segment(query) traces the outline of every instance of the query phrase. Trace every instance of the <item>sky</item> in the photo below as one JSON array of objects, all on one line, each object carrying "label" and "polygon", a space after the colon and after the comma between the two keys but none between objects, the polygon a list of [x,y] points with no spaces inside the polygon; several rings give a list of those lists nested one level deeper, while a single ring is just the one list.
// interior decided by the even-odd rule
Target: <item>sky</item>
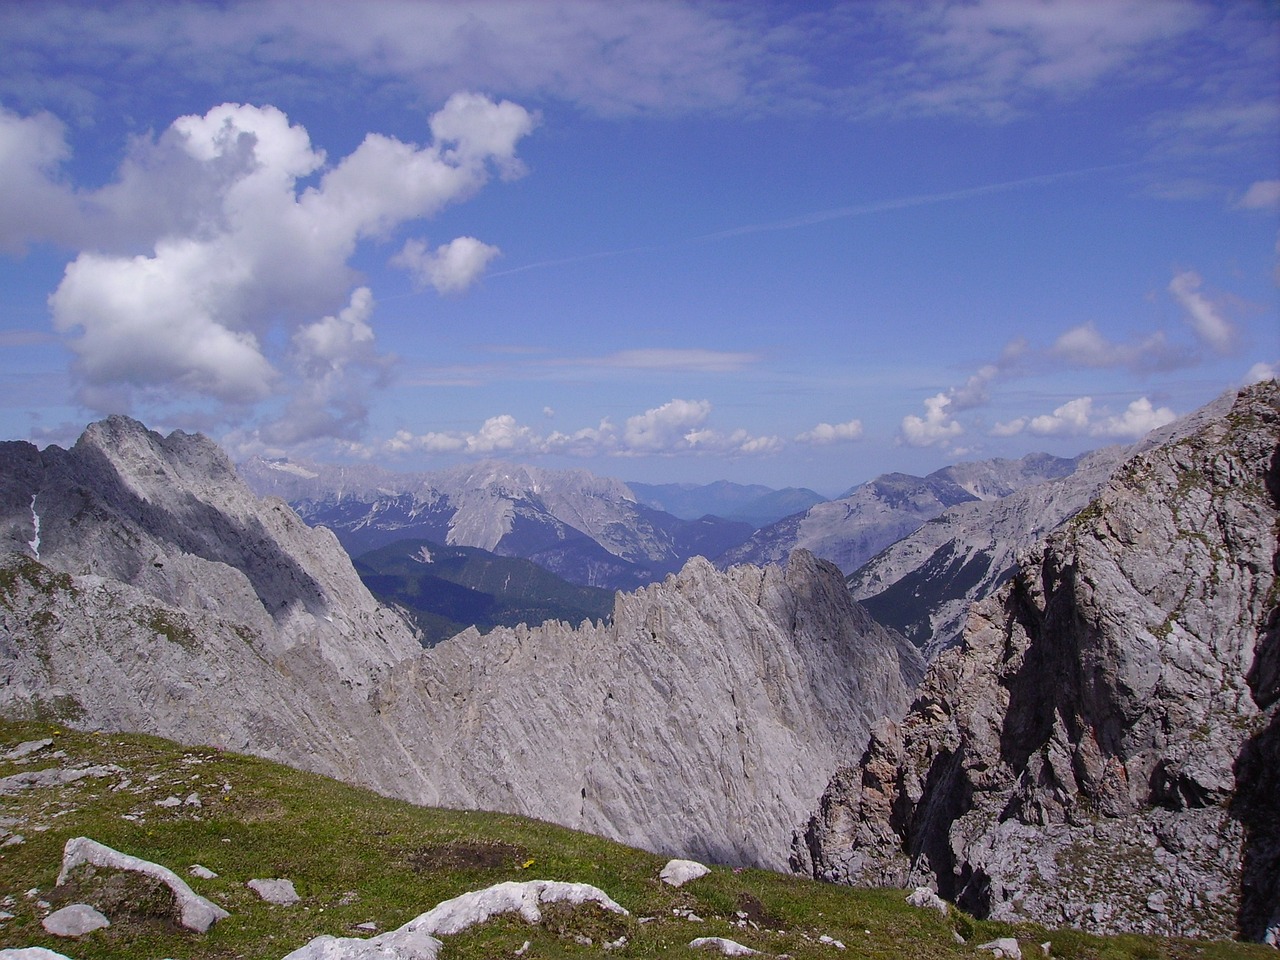
[{"label": "sky", "polygon": [[70,445],[89,421],[124,412],[159,430],[203,431],[232,453],[430,470],[489,457],[640,481],[806,486],[830,496],[888,470],[921,474],[960,460],[1076,453],[1128,441],[1280,367],[1280,6],[1259,0],[1012,0],[729,3],[671,0],[37,3],[0,4],[0,437]]}]

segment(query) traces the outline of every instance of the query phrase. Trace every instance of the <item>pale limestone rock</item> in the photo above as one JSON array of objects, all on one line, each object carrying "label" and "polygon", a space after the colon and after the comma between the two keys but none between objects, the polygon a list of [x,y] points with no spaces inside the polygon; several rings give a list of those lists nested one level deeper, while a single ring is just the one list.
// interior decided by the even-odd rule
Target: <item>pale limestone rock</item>
[{"label": "pale limestone rock", "polygon": [[600,890],[587,884],[537,880],[519,883],[506,882],[445,901],[393,931],[369,939],[323,936],[288,954],[283,960],[436,960],[442,945],[437,937],[455,934],[500,914],[517,913],[528,923],[538,923],[541,918],[540,903],[562,902],[577,905],[592,903],[611,912],[627,915],[627,911]]},{"label": "pale limestone rock", "polygon": [[679,859],[672,859],[661,869],[659,876],[663,882],[673,887],[678,887],[708,874],[711,869],[695,861]]},{"label": "pale limestone rock", "polygon": [[733,940],[717,937],[696,938],[688,944],[690,948],[704,950],[715,950],[726,956],[739,956],[758,955],[759,951],[750,948]]},{"label": "pale limestone rock", "polygon": [[216,922],[229,916],[228,912],[205,898],[198,895],[174,872],[165,867],[118,851],[85,837],[69,839],[65,845],[62,867],[56,884],[62,885],[78,867],[85,864],[104,869],[138,872],[162,882],[173,892],[180,910],[180,921],[183,926],[203,934]]},{"label": "pale limestone rock", "polygon": [[945,917],[948,913],[949,907],[946,901],[942,899],[931,889],[927,887],[918,887],[905,899],[908,904],[921,909],[930,909],[935,910]]},{"label": "pale limestone rock", "polygon": [[263,900],[276,905],[287,906],[297,903],[300,899],[291,880],[271,877],[270,879],[251,879],[245,884],[251,889]]},{"label": "pale limestone rock", "polygon": [[1016,939],[1004,937],[977,946],[976,949],[992,952],[995,958],[1005,958],[1005,960],[1022,960],[1022,955],[1020,947]]},{"label": "pale limestone rock", "polygon": [[194,864],[188,869],[191,875],[200,879],[213,879],[217,878],[218,874],[212,870],[200,864]]},{"label": "pale limestone rock", "polygon": [[37,947],[15,948],[0,949],[0,960],[73,960],[65,955],[45,948]]},{"label": "pale limestone rock", "polygon": [[46,931],[53,935],[63,937],[78,937],[98,929],[110,926],[109,919],[89,904],[71,904],[54,912],[43,918],[42,925]]},{"label": "pale limestone rock", "polygon": [[52,745],[54,741],[50,737],[38,740],[28,741],[18,744],[3,755],[3,760],[15,761],[29,756]]},{"label": "pale limestone rock", "polygon": [[1197,417],[1122,464],[1094,502],[1027,557],[1006,589],[971,608],[963,645],[937,657],[903,720],[877,725],[861,763],[836,775],[797,847],[797,862],[812,863],[816,875],[846,882],[895,886],[928,884],[969,912],[1002,920],[1028,919],[1092,930],[1260,939],[1280,907],[1280,701],[1280,613],[1276,607],[1280,472],[1280,387],[1274,380],[1242,391],[1232,408]]}]

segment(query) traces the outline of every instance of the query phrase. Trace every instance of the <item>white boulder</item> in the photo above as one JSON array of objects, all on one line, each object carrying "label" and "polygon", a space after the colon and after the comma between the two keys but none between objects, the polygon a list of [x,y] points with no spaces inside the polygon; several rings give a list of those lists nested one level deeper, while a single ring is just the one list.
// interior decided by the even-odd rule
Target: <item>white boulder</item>
[{"label": "white boulder", "polygon": [[287,879],[273,878],[269,879],[250,879],[246,885],[256,893],[262,900],[277,905],[288,906],[297,903],[300,899],[291,881]]},{"label": "white boulder", "polygon": [[712,950],[717,950],[726,956],[738,956],[757,955],[757,951],[735,941],[718,937],[705,937],[696,939],[690,942],[689,947],[693,949]]},{"label": "white boulder", "polygon": [[691,860],[673,859],[666,864],[660,873],[660,877],[663,882],[677,888],[685,884],[708,874],[711,870],[703,864]]}]

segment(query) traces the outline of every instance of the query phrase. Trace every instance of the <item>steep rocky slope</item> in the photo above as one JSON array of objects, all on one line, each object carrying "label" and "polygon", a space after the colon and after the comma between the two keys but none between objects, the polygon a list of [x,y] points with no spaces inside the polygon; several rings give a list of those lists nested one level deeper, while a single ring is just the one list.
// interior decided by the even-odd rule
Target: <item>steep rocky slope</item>
[{"label": "steep rocky slope", "polygon": [[722,567],[737,563],[783,563],[794,549],[806,549],[852,573],[885,548],[908,535],[949,508],[969,502],[997,500],[1025,487],[1073,473],[1077,462],[1042,454],[1033,454],[1016,461],[999,459],[958,464],[921,477],[898,473],[886,474],[851,489],[839,499],[811,506],[807,511],[788,517],[756,532],[744,543],[725,552],[717,561]]},{"label": "steep rocky slope", "polygon": [[388,789],[404,782],[404,761],[390,738],[376,755],[360,748],[383,733],[368,697],[395,664],[417,654],[419,646],[402,621],[373,601],[332,534],[307,528],[281,501],[260,502],[237,479],[229,460],[208,439],[176,432],[165,439],[127,418],[114,417],[90,426],[71,450],[13,442],[0,444],[0,549],[7,553],[0,582],[0,695],[7,716],[55,714],[89,727],[156,732],[179,739],[222,744]]},{"label": "steep rocky slope", "polygon": [[9,442],[0,450],[0,712],[9,717],[46,717],[87,729],[145,731],[192,743],[229,746],[356,782],[412,801],[523,812],[660,850],[777,866],[784,863],[791,829],[813,806],[830,776],[865,739],[871,718],[903,709],[922,668],[913,647],[875,624],[850,600],[839,571],[804,554],[787,571],[741,568],[722,574],[698,560],[667,581],[615,599],[613,622],[471,632],[423,652],[401,619],[376,604],[331,533],[307,527],[281,500],[255,498],[214,443],[182,432],[163,437],[119,416],[91,426],[71,451]]},{"label": "steep rocky slope", "polygon": [[906,719],[880,723],[860,763],[835,776],[793,854],[793,865],[829,879],[860,884],[930,884],[969,910],[999,918],[1024,917],[1100,930],[1134,930],[1262,939],[1280,934],[1280,731],[1278,724],[1280,645],[1277,576],[1280,503],[1280,389],[1274,380],[1243,391],[1228,412],[1201,416],[1194,431],[1129,458],[1095,500],[1022,563],[1010,584],[972,609],[961,647],[945,652],[933,663]]},{"label": "steep rocky slope", "polygon": [[509,810],[613,837],[646,848],[728,862],[784,867],[791,830],[811,809],[830,773],[850,759],[847,745],[865,742],[869,725],[884,709],[904,708],[922,669],[914,647],[877,625],[850,600],[837,569],[801,551],[786,570],[742,566],[721,575],[705,560],[695,559],[667,582],[617,597],[611,623],[494,630],[485,636],[466,633],[428,651],[383,688],[382,707],[393,722],[411,718],[398,733],[433,773],[422,799],[431,804]]},{"label": "steep rocky slope", "polygon": [[663,578],[693,555],[716,556],[752,533],[750,525],[710,517],[687,521],[640,503],[624,483],[580,470],[555,471],[491,460],[430,473],[396,474],[381,469],[308,465],[255,458],[239,467],[247,482],[257,493],[284,497],[309,524],[329,526],[353,557],[400,539],[421,538],[455,546],[477,547],[502,555],[529,559],[575,584],[626,590]]}]

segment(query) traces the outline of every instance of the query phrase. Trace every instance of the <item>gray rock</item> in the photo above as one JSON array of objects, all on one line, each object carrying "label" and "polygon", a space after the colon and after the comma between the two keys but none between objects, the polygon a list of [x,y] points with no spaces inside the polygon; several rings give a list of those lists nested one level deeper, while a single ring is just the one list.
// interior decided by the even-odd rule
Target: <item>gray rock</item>
[{"label": "gray rock", "polygon": [[[1280,730],[1264,667],[1280,642],[1276,604],[1277,526],[1280,516],[1280,387],[1273,381],[1242,391],[1236,403],[1126,460],[1093,503],[1028,556],[1006,588],[971,608],[962,646],[939,655],[902,722],[878,724],[859,764],[836,775],[797,846],[796,862],[829,879],[872,885],[935,885],[940,893],[978,916],[1070,924],[1092,930],[1261,939],[1280,905]],[[1165,910],[1149,908],[1152,890],[1166,893]]]},{"label": "gray rock", "polygon": [[946,901],[942,899],[931,889],[927,887],[918,887],[905,899],[908,904],[921,909],[931,909],[937,911],[944,917],[948,915],[949,907]]},{"label": "gray rock", "polygon": [[46,931],[55,936],[68,937],[78,937],[98,929],[110,926],[108,918],[88,904],[71,904],[50,914],[42,920],[42,925]]},{"label": "gray rock", "polygon": [[28,741],[18,744],[3,755],[3,760],[15,761],[29,756],[52,745],[54,741],[50,738],[40,739],[41,740]]},{"label": "gray rock", "polygon": [[72,960],[63,954],[45,948],[35,947],[28,948],[16,948],[0,949],[0,960]]},{"label": "gray rock", "polygon": [[251,889],[264,901],[277,905],[288,906],[297,903],[300,899],[291,880],[286,879],[272,878],[270,879],[251,879],[245,884]]},{"label": "gray rock", "polygon": [[998,958],[1006,958],[1006,960],[1022,960],[1022,954],[1017,939],[1004,937],[976,946],[978,950],[990,951]]},{"label": "gray rock", "polygon": [[661,880],[666,884],[673,887],[680,887],[687,883],[706,875],[711,871],[704,865],[693,861],[681,859],[672,859],[662,869],[659,875]]},{"label": "gray rock", "polygon": [[726,956],[741,956],[758,955],[759,952],[733,940],[719,937],[706,937],[693,939],[688,946],[692,949],[716,951]]}]

